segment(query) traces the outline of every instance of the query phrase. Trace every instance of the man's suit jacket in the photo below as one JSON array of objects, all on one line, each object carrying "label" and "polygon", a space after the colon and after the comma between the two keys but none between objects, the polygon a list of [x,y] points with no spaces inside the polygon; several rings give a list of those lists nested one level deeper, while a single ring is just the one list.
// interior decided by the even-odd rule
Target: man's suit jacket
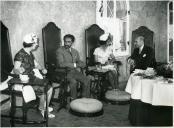
[{"label": "man's suit jacket", "polygon": [[70,52],[69,49],[67,49],[63,46],[59,48],[56,52],[57,59],[57,63],[58,67],[68,67],[70,69],[75,69],[74,64],[75,62],[77,66],[77,68],[80,67],[80,68],[85,67],[85,65],[80,59],[80,58],[79,54],[77,50],[73,48],[72,47]]},{"label": "man's suit jacket", "polygon": [[145,70],[148,66],[149,67],[155,68],[156,67],[156,63],[154,51],[152,48],[144,45],[144,46],[140,54],[139,53],[139,48],[135,48],[133,52],[133,53],[130,58],[133,59],[134,59],[136,65],[134,69],[132,70],[137,69],[141,69]]}]

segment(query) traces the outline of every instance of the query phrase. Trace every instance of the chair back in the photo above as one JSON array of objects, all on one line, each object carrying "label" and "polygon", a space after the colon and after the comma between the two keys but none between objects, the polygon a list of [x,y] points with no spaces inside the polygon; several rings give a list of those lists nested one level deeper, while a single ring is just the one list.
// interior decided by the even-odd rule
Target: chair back
[{"label": "chair back", "polygon": [[97,48],[99,45],[99,38],[103,33],[104,35],[104,30],[99,27],[98,25],[94,24],[92,25],[88,28],[85,30],[85,42],[86,58],[86,65],[91,66],[93,66],[95,64],[94,55],[93,55],[95,48]]},{"label": "chair back", "polygon": [[131,49],[131,53],[133,53],[134,47],[135,38],[139,35],[143,36],[145,38],[144,43],[146,45],[154,49],[155,49],[155,44],[153,40],[154,32],[149,29],[148,28],[144,26],[140,26],[140,27],[132,32],[132,42]]},{"label": "chair back", "polygon": [[1,23],[1,39],[0,43],[1,49],[1,60],[0,58],[1,64],[1,82],[5,81],[8,77],[8,76],[12,70],[13,68],[13,63],[11,51],[10,41],[9,37],[9,33],[8,28],[1,22],[3,21],[0,21]]},{"label": "chair back", "polygon": [[51,22],[49,22],[42,30],[43,43],[44,53],[44,60],[45,66],[48,71],[47,76],[50,80],[54,81],[56,76],[55,75],[55,71],[57,67],[56,51],[61,45],[61,29],[58,27],[57,27],[55,23]]},{"label": "chair back", "polygon": [[61,43],[61,29],[58,27],[57,27],[55,23],[51,22],[49,22],[42,30],[43,41],[44,53],[44,57],[45,67],[46,67],[48,71],[53,71],[56,67],[57,63],[56,58],[56,50],[60,47]]}]

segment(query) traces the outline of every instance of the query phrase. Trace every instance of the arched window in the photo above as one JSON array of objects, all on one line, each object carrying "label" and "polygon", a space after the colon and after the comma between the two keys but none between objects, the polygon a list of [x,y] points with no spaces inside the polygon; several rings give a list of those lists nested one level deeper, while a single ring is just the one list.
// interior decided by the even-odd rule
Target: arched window
[{"label": "arched window", "polygon": [[109,0],[97,0],[96,15],[96,21],[99,26],[107,32],[111,33],[111,34],[113,37],[113,41],[112,46],[114,50],[113,51],[114,55],[117,56],[121,56],[128,55],[129,53],[129,14],[129,4],[128,0],[123,1]]}]

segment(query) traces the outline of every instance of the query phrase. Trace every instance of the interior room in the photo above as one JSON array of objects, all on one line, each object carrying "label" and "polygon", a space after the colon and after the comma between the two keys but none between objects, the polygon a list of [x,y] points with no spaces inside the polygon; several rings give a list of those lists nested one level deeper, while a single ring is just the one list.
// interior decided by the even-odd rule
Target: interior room
[{"label": "interior room", "polygon": [[[10,1],[0,0],[1,8],[0,14],[1,28],[1,79],[0,92],[1,101],[0,106],[1,121],[0,126],[5,127],[39,127],[43,126],[50,127],[117,127],[148,126],[167,126],[172,127],[174,122],[173,117],[173,0],[153,1],[111,0],[69,0],[65,1],[61,0],[55,0],[41,1],[37,0],[19,1]],[[67,45],[66,39],[70,39],[72,47],[70,53],[74,48],[77,53],[75,57],[79,56],[78,60],[82,61],[85,65],[82,70],[77,71],[90,81],[90,95],[87,99],[83,97],[83,92],[85,87],[83,81],[77,80],[76,84],[79,97],[74,99],[71,86],[68,73],[71,71],[65,67],[63,71],[57,66],[60,61],[59,48],[63,48]],[[17,54],[22,48],[25,49],[24,45],[28,40],[25,35],[33,33],[38,40],[37,44],[37,50],[31,52],[44,71],[41,74],[38,69],[34,74],[36,78],[41,79],[41,81],[33,82],[29,75],[29,80],[24,82],[21,77],[26,74],[15,73],[15,68],[19,62],[22,66],[23,61],[17,60]],[[109,78],[108,72],[112,70],[109,59],[109,65],[93,62],[95,48],[100,47],[100,42],[107,42],[110,38],[110,42],[107,46],[112,48],[112,54],[114,59],[112,68],[116,73],[116,77]],[[142,54],[143,61],[141,65],[146,64],[145,59],[148,55],[155,60],[155,67],[149,65],[153,60],[148,60],[146,68],[137,68],[129,63],[131,58],[135,51],[138,45],[134,45],[138,38],[143,40],[143,47],[147,46],[153,49],[153,54],[149,52]],[[45,85],[42,94],[46,100],[44,114],[40,114],[37,101],[37,92],[34,92],[35,100],[26,101],[24,94],[24,86],[32,85],[25,91],[32,91],[35,85]],[[45,86],[47,90],[53,87],[53,91],[49,104],[49,94],[45,90]],[[16,85],[22,85],[22,91],[14,90]],[[33,123],[26,123],[30,120],[39,120],[39,124]],[[78,63],[72,59],[73,68],[78,67]],[[113,81],[116,81],[117,88],[110,86]],[[28,110],[29,107],[37,106],[35,109]],[[50,115],[49,106],[51,106],[53,110]],[[108,35],[106,41],[104,35]],[[66,34],[71,34],[66,38]],[[18,108],[14,105],[22,106]],[[74,41],[72,35],[76,38]],[[105,54],[99,54],[101,57]],[[68,62],[72,60],[66,59]],[[31,94],[27,93],[31,98]],[[66,58],[62,57],[62,60]],[[39,76],[37,77],[37,71]]]}]

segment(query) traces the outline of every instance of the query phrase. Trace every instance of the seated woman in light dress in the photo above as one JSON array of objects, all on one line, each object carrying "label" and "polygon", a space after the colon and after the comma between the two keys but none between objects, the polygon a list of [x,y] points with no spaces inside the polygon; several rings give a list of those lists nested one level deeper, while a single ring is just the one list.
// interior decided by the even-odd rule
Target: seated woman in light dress
[{"label": "seated woman in light dress", "polygon": [[[111,35],[108,33],[101,35],[99,41],[100,39],[100,47],[96,48],[94,51],[95,62],[99,63],[103,66],[110,65],[112,64],[113,65],[113,62],[111,61],[115,60],[115,58],[113,54],[113,51],[110,45],[111,41]],[[118,75],[117,66],[114,66],[115,67],[114,70],[109,70],[107,74],[107,77],[109,82],[112,87],[112,89],[119,89],[118,79]]]}]

